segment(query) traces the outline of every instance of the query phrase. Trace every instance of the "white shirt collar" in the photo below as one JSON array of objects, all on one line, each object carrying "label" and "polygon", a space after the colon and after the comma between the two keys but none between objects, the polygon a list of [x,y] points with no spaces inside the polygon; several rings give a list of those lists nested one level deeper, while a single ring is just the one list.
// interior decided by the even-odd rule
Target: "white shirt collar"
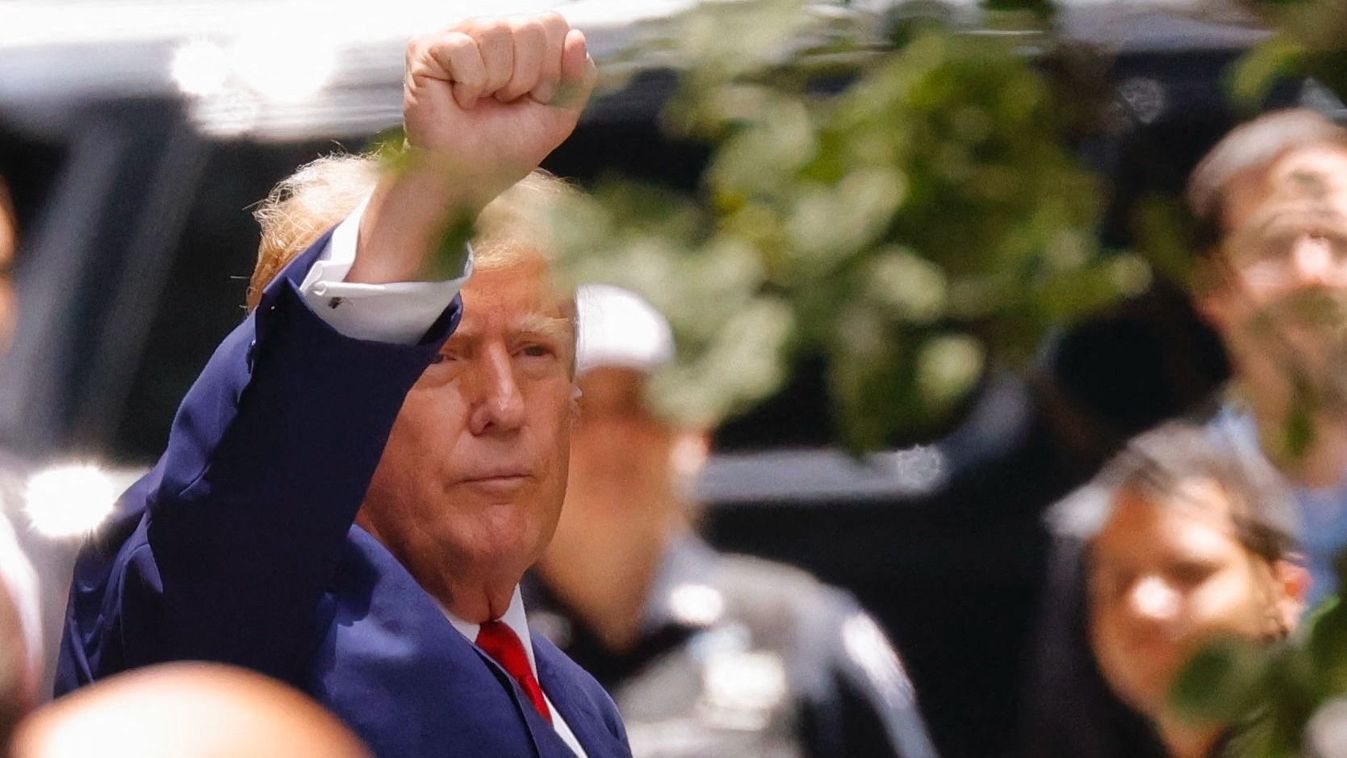
[{"label": "white shirt collar", "polygon": [[[499,620],[504,622],[516,635],[523,646],[535,677],[537,676],[537,667],[521,593],[519,587],[515,586],[509,606]],[[452,626],[470,642],[474,642],[480,630],[480,624],[463,620],[441,605],[441,609]]]}]

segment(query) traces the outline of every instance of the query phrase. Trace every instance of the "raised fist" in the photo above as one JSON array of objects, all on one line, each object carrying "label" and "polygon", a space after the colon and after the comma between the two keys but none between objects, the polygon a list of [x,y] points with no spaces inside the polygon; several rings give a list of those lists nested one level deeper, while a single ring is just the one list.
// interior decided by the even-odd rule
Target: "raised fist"
[{"label": "raised fist", "polygon": [[383,175],[362,216],[356,259],[346,278],[350,282],[378,283],[449,278],[461,271],[461,261],[443,251],[443,235],[457,220],[474,218],[492,199],[527,175],[572,132],[598,78],[583,35],[556,13],[518,20],[472,20],[409,42],[403,92],[406,138],[412,150],[409,162]]},{"label": "raised fist", "polygon": [[448,29],[414,39],[408,46],[404,87],[404,115],[408,143],[436,161],[444,162],[453,174],[478,183],[492,196],[522,178],[572,133],[597,78],[583,34],[554,13],[529,18],[467,20]]}]

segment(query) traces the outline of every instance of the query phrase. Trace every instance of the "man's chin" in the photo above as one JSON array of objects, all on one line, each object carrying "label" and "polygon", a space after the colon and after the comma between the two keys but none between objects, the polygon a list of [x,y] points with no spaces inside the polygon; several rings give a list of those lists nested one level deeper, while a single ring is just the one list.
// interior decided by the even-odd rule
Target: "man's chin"
[{"label": "man's chin", "polygon": [[1347,293],[1321,290],[1290,294],[1247,318],[1243,328],[1231,336],[1235,341],[1228,343],[1241,374],[1258,385],[1270,382],[1290,388],[1321,410],[1347,408]]}]

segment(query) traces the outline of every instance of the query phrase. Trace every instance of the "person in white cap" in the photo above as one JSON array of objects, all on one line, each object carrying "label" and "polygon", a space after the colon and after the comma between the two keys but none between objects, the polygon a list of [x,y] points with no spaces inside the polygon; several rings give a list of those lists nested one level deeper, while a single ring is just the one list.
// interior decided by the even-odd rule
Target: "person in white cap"
[{"label": "person in white cap", "polygon": [[674,344],[668,321],[639,296],[613,286],[589,284],[577,290],[580,417],[573,433],[567,494],[557,532],[525,589],[535,632],[548,636],[604,684],[621,710],[635,755],[933,755],[933,751],[900,659],[876,623],[848,593],[825,585],[797,568],[755,558],[719,553],[695,534],[688,485],[704,460],[708,443],[704,432],[682,428],[653,411],[645,398],[648,377],[673,360]]}]

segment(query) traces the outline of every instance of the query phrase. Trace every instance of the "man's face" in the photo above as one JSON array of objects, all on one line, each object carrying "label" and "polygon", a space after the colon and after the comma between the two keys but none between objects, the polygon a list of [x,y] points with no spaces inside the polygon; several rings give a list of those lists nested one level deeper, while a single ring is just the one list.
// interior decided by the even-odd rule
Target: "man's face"
[{"label": "man's face", "polygon": [[450,572],[459,579],[515,577],[535,561],[553,534],[566,489],[569,437],[574,417],[574,385],[571,372],[574,337],[569,303],[555,296],[541,258],[529,257],[508,267],[476,271],[462,291],[464,314],[459,327],[405,399],[370,487],[361,519],[425,585],[431,573]]},{"label": "man's face", "polygon": [[1225,231],[1221,249],[1216,255],[1218,287],[1202,299],[1201,306],[1228,346],[1242,374],[1294,363],[1316,375],[1332,371],[1333,345],[1341,340],[1347,295],[1347,148],[1331,145],[1301,147],[1286,153],[1265,170],[1248,172],[1231,182],[1224,207]]},{"label": "man's face", "polygon": [[1260,303],[1294,290],[1310,287],[1347,288],[1347,256],[1342,248],[1347,236],[1347,148],[1329,144],[1297,148],[1283,154],[1266,169],[1235,178],[1225,200],[1225,230],[1222,254],[1248,294]]},{"label": "man's face", "polygon": [[586,372],[578,382],[582,390],[579,420],[573,439],[567,500],[578,506],[566,519],[577,521],[595,502],[610,503],[616,502],[653,504],[663,497],[670,478],[670,459],[673,437],[671,430],[646,409],[643,394],[645,375],[637,370],[604,366]]},{"label": "man's face", "polygon": [[1153,717],[1164,711],[1167,692],[1178,669],[1202,643],[1224,633],[1258,640],[1294,623],[1294,605],[1286,600],[1284,585],[1276,581],[1273,565],[1253,554],[1238,540],[1223,488],[1208,478],[1182,480],[1166,502],[1153,502],[1134,492],[1121,492],[1108,521],[1088,547],[1088,580],[1090,643],[1101,674],[1118,697],[1143,714]]}]

